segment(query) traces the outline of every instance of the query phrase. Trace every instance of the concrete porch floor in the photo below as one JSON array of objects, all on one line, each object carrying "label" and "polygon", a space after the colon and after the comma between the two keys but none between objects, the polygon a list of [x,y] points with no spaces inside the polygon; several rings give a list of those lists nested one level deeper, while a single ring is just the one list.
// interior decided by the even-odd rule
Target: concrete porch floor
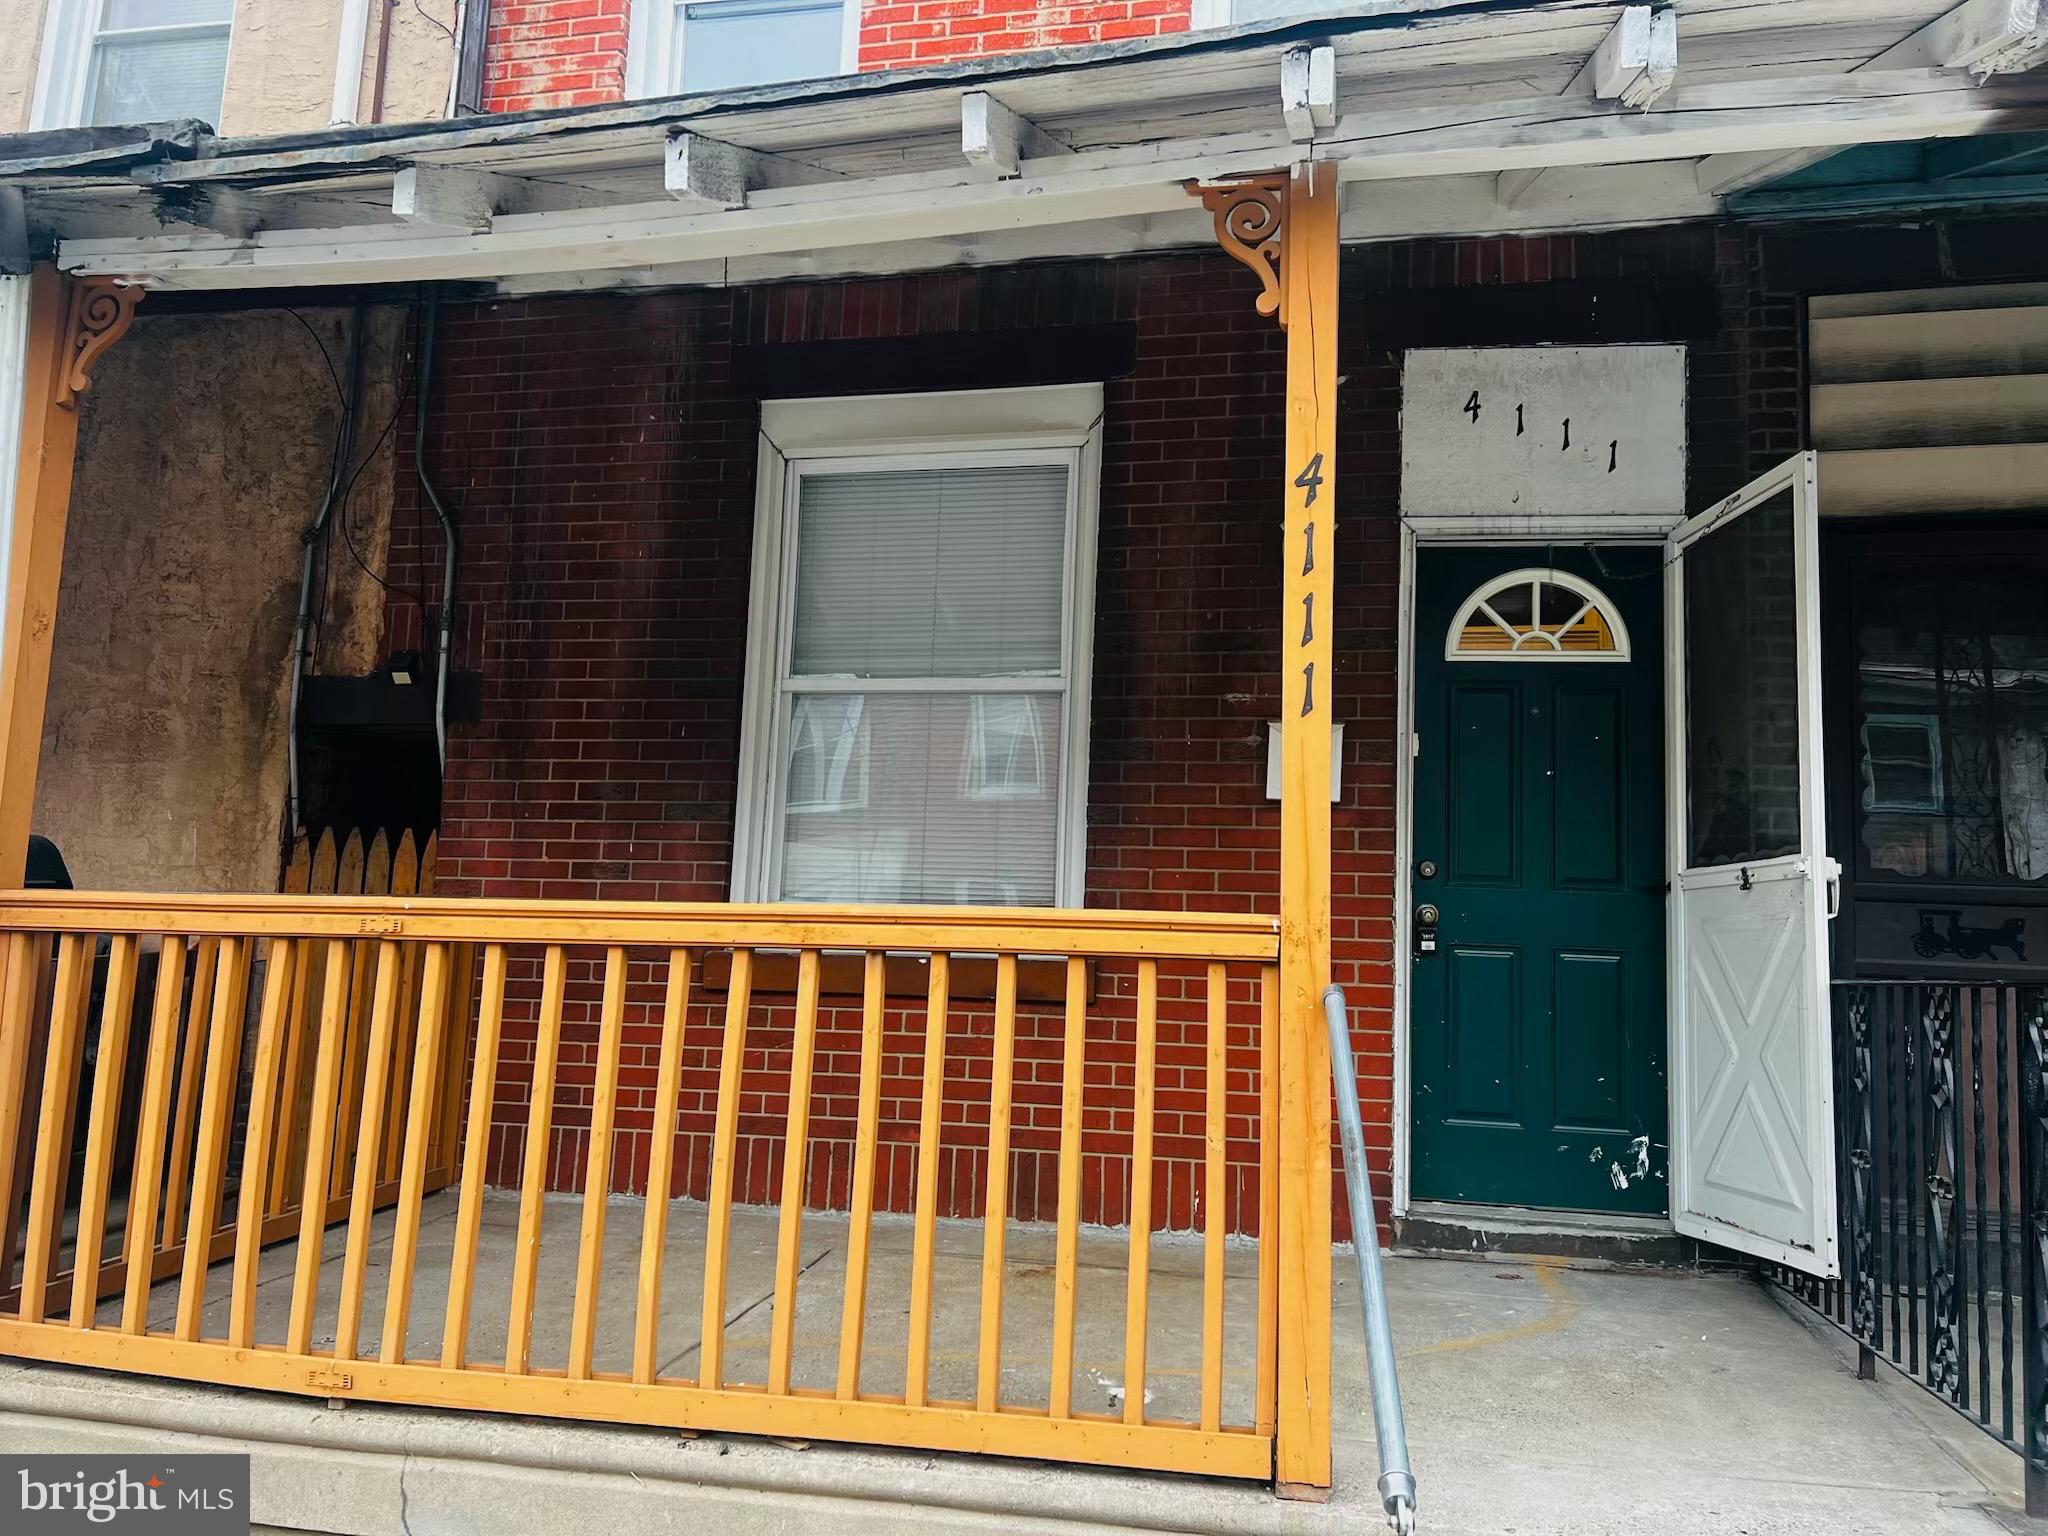
[{"label": "concrete porch floor", "polygon": [[[1466,1533],[1985,1533],[2020,1527],[2018,1460],[1904,1381],[1856,1382],[1848,1348],[1743,1275],[1606,1271],[1493,1255],[1481,1261],[1392,1257],[1387,1269],[1424,1530]],[[835,1533],[1133,1530],[1288,1535],[1377,1529],[1376,1468],[1352,1261],[1338,1255],[1336,1497],[1326,1506],[1281,1503],[1257,1486],[819,1444],[799,1448],[753,1439],[350,1405],[0,1361],[0,1452],[181,1447],[252,1451],[256,1530],[525,1536],[579,1529]],[[1189,1414],[1199,1366],[1200,1245],[1155,1238],[1149,1389],[1154,1415]],[[1124,1234],[1091,1230],[1083,1242],[1076,1406],[1101,1410],[1120,1403]],[[1005,1400],[1043,1400],[1052,1234],[1012,1229],[1005,1329]],[[977,1323],[980,1224],[941,1224],[933,1395],[971,1396]],[[773,1211],[737,1210],[728,1306],[729,1379],[760,1380],[772,1307]],[[796,1379],[829,1386],[837,1344],[845,1219],[807,1214],[797,1322]],[[909,1224],[877,1217],[863,1388],[901,1390]],[[664,1370],[689,1374],[701,1281],[702,1208],[676,1203],[665,1272]],[[598,1368],[620,1368],[630,1341],[641,1204],[620,1199],[609,1213]],[[557,1365],[566,1347],[579,1201],[548,1207],[534,1359]],[[515,1199],[489,1201],[471,1357],[501,1354]],[[437,1349],[455,1201],[443,1194],[425,1208],[411,1350]],[[1226,1418],[1249,1411],[1254,1254],[1230,1252]],[[289,1300],[290,1244],[265,1255],[258,1336],[278,1337]],[[363,1338],[375,1350],[389,1218],[380,1222]],[[318,1333],[331,1333],[342,1232],[329,1233]],[[224,1328],[226,1273],[211,1275],[206,1331]],[[160,1287],[153,1308],[168,1322],[171,1289]]]}]

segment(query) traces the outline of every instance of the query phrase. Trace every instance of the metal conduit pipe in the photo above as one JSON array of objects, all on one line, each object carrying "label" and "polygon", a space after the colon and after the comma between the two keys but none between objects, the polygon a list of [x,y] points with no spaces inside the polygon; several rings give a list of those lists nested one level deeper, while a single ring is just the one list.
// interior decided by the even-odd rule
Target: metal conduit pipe
[{"label": "metal conduit pipe", "polygon": [[1409,1536],[1415,1525],[1416,1487],[1409,1460],[1374,1207],[1368,1179],[1360,1106],[1343,988],[1331,984],[1322,994],[1329,1039],[1344,1160],[1345,1180],[1359,1274],[1365,1338],[1367,1346],[1380,1471],[1377,1487],[1391,1527],[1402,1536]]},{"label": "metal conduit pipe", "polygon": [[445,771],[447,702],[453,634],[455,590],[459,545],[457,525],[428,470],[426,460],[432,365],[440,304],[440,291],[430,289],[421,322],[422,327],[416,388],[415,469],[418,482],[441,525],[444,536],[444,566],[436,662],[435,725],[438,761]]},{"label": "metal conduit pipe", "polygon": [[322,541],[339,501],[351,457],[364,351],[365,307],[359,302],[353,312],[349,373],[334,449],[330,479],[317,516],[302,534],[302,567],[298,609],[291,650],[293,665],[288,708],[288,834],[295,835],[300,828],[301,794],[298,727],[304,678],[310,660],[314,582]]}]

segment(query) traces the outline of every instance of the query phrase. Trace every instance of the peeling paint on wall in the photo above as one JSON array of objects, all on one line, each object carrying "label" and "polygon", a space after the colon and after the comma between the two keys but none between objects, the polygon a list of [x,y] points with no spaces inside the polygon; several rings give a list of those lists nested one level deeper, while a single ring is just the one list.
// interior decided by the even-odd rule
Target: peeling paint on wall
[{"label": "peeling paint on wall", "polygon": [[[274,891],[285,793],[289,644],[297,605],[302,530],[314,517],[326,484],[339,413],[335,387],[310,335],[282,309],[220,315],[139,317],[129,336],[105,356],[83,405],[33,829],[56,840],[81,888],[187,891]],[[362,671],[374,659],[383,595],[337,545],[318,660],[325,671]],[[359,455],[392,413],[404,367],[405,310],[371,310]],[[357,483],[350,523],[367,561],[381,568],[388,535],[392,485],[389,441]],[[339,368],[346,365],[348,310],[305,312]]]}]

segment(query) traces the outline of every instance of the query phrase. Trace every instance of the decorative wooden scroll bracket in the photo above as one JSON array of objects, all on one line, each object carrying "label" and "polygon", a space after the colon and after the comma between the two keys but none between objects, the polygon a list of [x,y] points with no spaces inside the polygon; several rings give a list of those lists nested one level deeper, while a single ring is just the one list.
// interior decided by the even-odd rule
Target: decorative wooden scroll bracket
[{"label": "decorative wooden scroll bracket", "polygon": [[1282,246],[1285,230],[1289,177],[1281,171],[1213,185],[1189,183],[1189,193],[1198,197],[1214,219],[1217,240],[1225,252],[1252,271],[1260,279],[1261,291],[1254,304],[1259,314],[1277,318],[1284,329],[1287,313]]},{"label": "decorative wooden scroll bracket", "polygon": [[75,409],[78,397],[90,387],[92,370],[101,356],[126,334],[144,291],[140,286],[123,285],[109,279],[76,280],[71,287],[65,332],[54,392],[55,403],[67,409]]}]

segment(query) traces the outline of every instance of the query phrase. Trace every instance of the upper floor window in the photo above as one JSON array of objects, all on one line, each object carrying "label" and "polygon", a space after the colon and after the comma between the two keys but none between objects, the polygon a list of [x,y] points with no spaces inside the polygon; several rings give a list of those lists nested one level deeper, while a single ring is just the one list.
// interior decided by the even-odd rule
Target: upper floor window
[{"label": "upper floor window", "polygon": [[635,0],[629,62],[629,94],[640,97],[714,90],[833,76],[853,70],[859,7],[853,0]]},{"label": "upper floor window", "polygon": [[216,124],[221,110],[234,0],[52,0],[47,13],[32,125],[37,128],[140,123],[195,119]]}]

